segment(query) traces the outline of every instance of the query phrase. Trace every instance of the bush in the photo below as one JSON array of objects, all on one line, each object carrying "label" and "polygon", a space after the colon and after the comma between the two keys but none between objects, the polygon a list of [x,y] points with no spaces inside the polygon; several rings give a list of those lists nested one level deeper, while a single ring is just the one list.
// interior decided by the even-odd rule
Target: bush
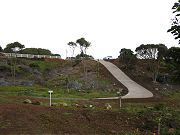
[{"label": "bush", "polygon": [[165,105],[161,103],[157,104],[154,106],[154,108],[156,111],[160,111],[164,109],[165,107]]},{"label": "bush", "polygon": [[28,65],[32,68],[40,68],[38,64],[36,63],[31,63]]},{"label": "bush", "polygon": [[26,48],[22,50],[21,49],[21,53],[25,54],[29,54],[40,55],[51,55],[52,54],[50,50],[46,49],[38,48]]},{"label": "bush", "polygon": [[1,66],[0,64],[0,70],[1,72],[6,71],[10,71],[11,70],[10,66],[2,64]]}]

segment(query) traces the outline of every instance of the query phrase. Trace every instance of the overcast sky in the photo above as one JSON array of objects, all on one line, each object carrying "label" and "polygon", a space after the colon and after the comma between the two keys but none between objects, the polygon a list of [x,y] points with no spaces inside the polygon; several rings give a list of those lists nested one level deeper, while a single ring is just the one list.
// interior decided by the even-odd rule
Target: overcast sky
[{"label": "overcast sky", "polygon": [[110,55],[116,58],[119,54],[120,48],[128,48],[134,51],[136,47],[142,44],[154,43],[155,44],[162,43],[169,47],[178,45],[178,41],[175,41],[173,36],[167,32],[171,25],[171,20],[173,16],[171,8],[176,0],[0,0],[0,45],[4,48],[9,43],[17,41],[25,45],[26,48],[32,47],[37,48],[45,48],[50,50],[54,53],[61,54],[64,59],[66,56],[66,50],[68,50],[68,54],[70,57],[70,51],[67,45],[68,41],[76,41],[76,39],[83,37],[90,42],[92,46],[88,49],[87,53],[97,58],[102,58]]}]

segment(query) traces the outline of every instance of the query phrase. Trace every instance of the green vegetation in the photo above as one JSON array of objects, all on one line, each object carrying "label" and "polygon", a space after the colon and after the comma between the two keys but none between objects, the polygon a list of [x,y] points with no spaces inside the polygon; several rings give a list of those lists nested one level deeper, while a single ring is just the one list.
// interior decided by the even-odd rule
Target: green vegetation
[{"label": "green vegetation", "polygon": [[[143,123],[139,123],[139,127],[138,128],[142,131],[157,132],[157,129],[159,123],[160,125],[160,133],[164,135],[171,135],[171,134],[175,135],[179,135],[180,131],[178,127],[180,126],[180,109],[169,106],[166,102],[161,102],[163,103],[137,103],[125,104],[120,111],[121,112],[128,113],[131,120],[132,119],[141,119],[141,122]],[[174,133],[170,133],[170,128],[173,132]]]},{"label": "green vegetation", "polygon": [[[83,108],[84,110],[83,116],[91,117],[97,114],[102,111],[103,113],[108,112],[112,115],[115,121],[120,119],[125,120],[124,123],[129,123],[136,121],[139,123],[132,126],[136,129],[127,132],[123,132],[120,134],[129,135],[136,135],[147,132],[150,134],[157,131],[157,129],[159,122],[161,126],[160,133],[164,135],[178,135],[180,132],[179,128],[180,124],[180,109],[178,108],[179,104],[179,99],[180,93],[178,92],[172,93],[170,96],[158,103],[157,102],[135,103],[129,103],[122,100],[122,107],[120,110],[117,101],[106,101],[100,102],[92,100],[87,100],[92,98],[101,97],[105,97],[116,96],[116,93],[108,92],[96,91],[90,90],[92,91],[85,91],[71,90],[54,88],[53,91],[54,91],[52,95],[53,99],[54,108],[67,108],[68,111],[63,112],[63,118],[68,120],[72,118],[74,114],[71,110],[78,110],[78,108]],[[9,103],[18,103],[18,102],[22,103],[24,99],[28,98],[32,98],[38,100],[43,101],[41,105],[44,106],[49,106],[49,94],[48,92],[49,88],[44,87],[36,85],[36,86],[26,87],[28,86],[0,86],[0,104]],[[106,111],[105,104],[108,103],[112,106],[111,110]],[[125,118],[121,117],[123,114],[127,114]],[[15,99],[11,98],[15,96]],[[3,123],[1,126],[4,127]]]},{"label": "green vegetation", "polygon": [[1,46],[0,47],[0,52],[3,52],[3,50]]},{"label": "green vegetation", "polygon": [[172,76],[173,76],[171,80],[173,81],[171,82],[175,82],[180,83],[180,47],[172,47],[170,48],[169,48],[166,54],[165,61],[167,65],[168,70],[171,72]]},{"label": "green vegetation", "polygon": [[77,47],[77,44],[73,42],[69,42],[67,45],[71,48],[72,52],[72,58],[74,56],[74,52],[76,47]]},{"label": "green vegetation", "polygon": [[142,44],[136,48],[136,55],[132,50],[124,48],[122,49],[121,49],[119,57],[119,62],[123,68],[123,69],[128,70],[135,70],[138,65],[137,65],[139,60],[139,63],[141,60],[144,64],[147,63],[148,63],[146,69],[147,67],[147,72],[145,77],[147,77],[147,74],[151,74],[151,78],[154,82],[169,83],[174,83],[178,84],[180,81],[180,48],[178,47],[172,47],[168,49],[164,44],[145,44],[147,45]]},{"label": "green vegetation", "polygon": [[180,101],[180,92],[174,92],[176,93],[172,93],[170,96],[170,99],[176,100]]},{"label": "green vegetation", "polygon": [[57,62],[53,62],[41,61],[35,61],[29,60],[27,61],[30,67],[35,69],[39,69],[38,70],[43,72],[49,70],[56,68],[61,64]]},{"label": "green vegetation", "polygon": [[[167,47],[165,45],[161,44],[149,44],[145,45],[143,44],[138,47],[137,47],[135,51],[137,52],[137,58],[144,59],[148,60],[150,63],[149,64],[149,68],[152,73],[152,78],[155,83],[157,80],[157,76],[159,72],[159,68],[160,64],[159,66],[160,61],[164,58],[167,51]],[[150,59],[151,61],[149,61]]]},{"label": "green vegetation", "polygon": [[5,49],[4,47],[4,52],[8,53],[12,53],[21,51],[25,46],[18,42],[14,42],[14,43],[7,44],[6,47]]},{"label": "green vegetation", "polygon": [[51,51],[47,49],[37,48],[26,48],[22,50],[21,51],[20,53],[24,54],[28,54],[41,55],[52,55]]},{"label": "green vegetation", "polygon": [[180,10],[180,0],[176,1],[178,2],[175,2],[172,8],[173,12],[175,16],[173,20],[172,18],[172,23],[171,28],[167,31],[170,32],[174,35],[172,36],[174,36],[176,37],[174,38],[179,40],[179,45],[180,43],[180,25],[179,20],[180,12],[179,14]]},{"label": "green vegetation", "polygon": [[25,48],[25,45],[22,45],[22,44],[18,42],[13,42],[15,43],[11,43],[7,44],[5,48],[3,50],[1,46],[0,47],[0,52],[11,53],[17,53],[26,54],[41,55],[46,55],[57,56],[61,56],[58,54],[53,54],[50,50],[41,48]]},{"label": "green vegetation", "polygon": [[121,62],[125,65],[125,69],[133,69],[134,64],[135,65],[137,59],[135,54],[134,56],[134,52],[130,49],[122,48],[124,49],[121,49],[119,53],[121,54],[118,56],[118,57],[120,61]]},{"label": "green vegetation", "polygon": [[[21,96],[25,96],[42,97],[49,97],[49,93],[48,92],[49,88],[47,88],[39,86],[0,86],[0,91],[1,95]],[[73,98],[86,99],[90,99],[94,98],[103,97],[116,96],[116,94],[112,92],[105,92],[92,90],[88,91],[80,90],[74,90],[60,89],[56,88],[58,89],[50,89],[54,91],[53,94],[53,98]]]},{"label": "green vegetation", "polygon": [[75,57],[79,59],[79,57],[87,58],[89,58],[93,57],[86,54],[87,49],[91,46],[91,43],[86,40],[86,39],[82,37],[82,38],[76,40],[76,43],[71,41],[71,43],[70,41],[67,45],[71,48],[72,52],[72,56],[73,58],[75,48],[79,45],[80,50],[80,54],[76,56],[78,57]]}]

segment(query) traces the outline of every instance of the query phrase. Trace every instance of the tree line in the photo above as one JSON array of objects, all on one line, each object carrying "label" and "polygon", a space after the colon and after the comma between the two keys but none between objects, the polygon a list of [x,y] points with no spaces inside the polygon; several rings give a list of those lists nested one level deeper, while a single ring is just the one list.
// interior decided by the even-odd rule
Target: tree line
[{"label": "tree line", "polygon": [[148,63],[149,61],[149,69],[152,73],[152,77],[155,82],[157,81],[157,78],[160,73],[160,67],[162,64],[163,62],[167,66],[170,72],[175,72],[177,77],[178,77],[177,80],[180,81],[180,47],[172,47],[168,49],[164,44],[143,44],[139,46],[135,49],[136,54],[130,49],[128,49],[124,48],[120,50],[120,54],[118,58],[119,58],[120,62],[124,63],[127,66],[124,68],[129,68],[134,65],[137,59],[144,60],[146,60]]},{"label": "tree line", "polygon": [[91,43],[84,38],[83,37],[78,39],[77,38],[76,42],[72,41],[68,42],[67,44],[70,48],[72,52],[72,53],[71,57],[74,57],[74,53],[76,48],[79,47],[80,51],[80,52],[76,57],[77,59],[82,58],[92,58],[92,56],[88,55],[87,54],[87,50],[91,45]]},{"label": "tree line", "polygon": [[15,43],[11,43],[7,44],[5,48],[3,49],[0,45],[0,52],[9,53],[17,53],[26,54],[41,55],[46,55],[57,56],[61,56],[58,54],[53,54],[50,50],[41,48],[25,48],[25,45],[22,45],[22,44],[18,42],[13,42]]}]

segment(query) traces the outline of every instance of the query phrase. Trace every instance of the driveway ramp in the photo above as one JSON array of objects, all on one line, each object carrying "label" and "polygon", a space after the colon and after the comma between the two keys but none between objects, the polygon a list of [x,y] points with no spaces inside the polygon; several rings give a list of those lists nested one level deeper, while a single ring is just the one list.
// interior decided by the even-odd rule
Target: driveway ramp
[{"label": "driveway ramp", "polygon": [[121,71],[118,67],[111,63],[103,60],[99,60],[99,62],[105,66],[115,78],[119,81],[126,87],[127,87],[128,91],[128,94],[122,97],[123,99],[132,98],[148,98],[153,97],[153,95],[150,91],[138,84],[127,76],[124,72]]}]

